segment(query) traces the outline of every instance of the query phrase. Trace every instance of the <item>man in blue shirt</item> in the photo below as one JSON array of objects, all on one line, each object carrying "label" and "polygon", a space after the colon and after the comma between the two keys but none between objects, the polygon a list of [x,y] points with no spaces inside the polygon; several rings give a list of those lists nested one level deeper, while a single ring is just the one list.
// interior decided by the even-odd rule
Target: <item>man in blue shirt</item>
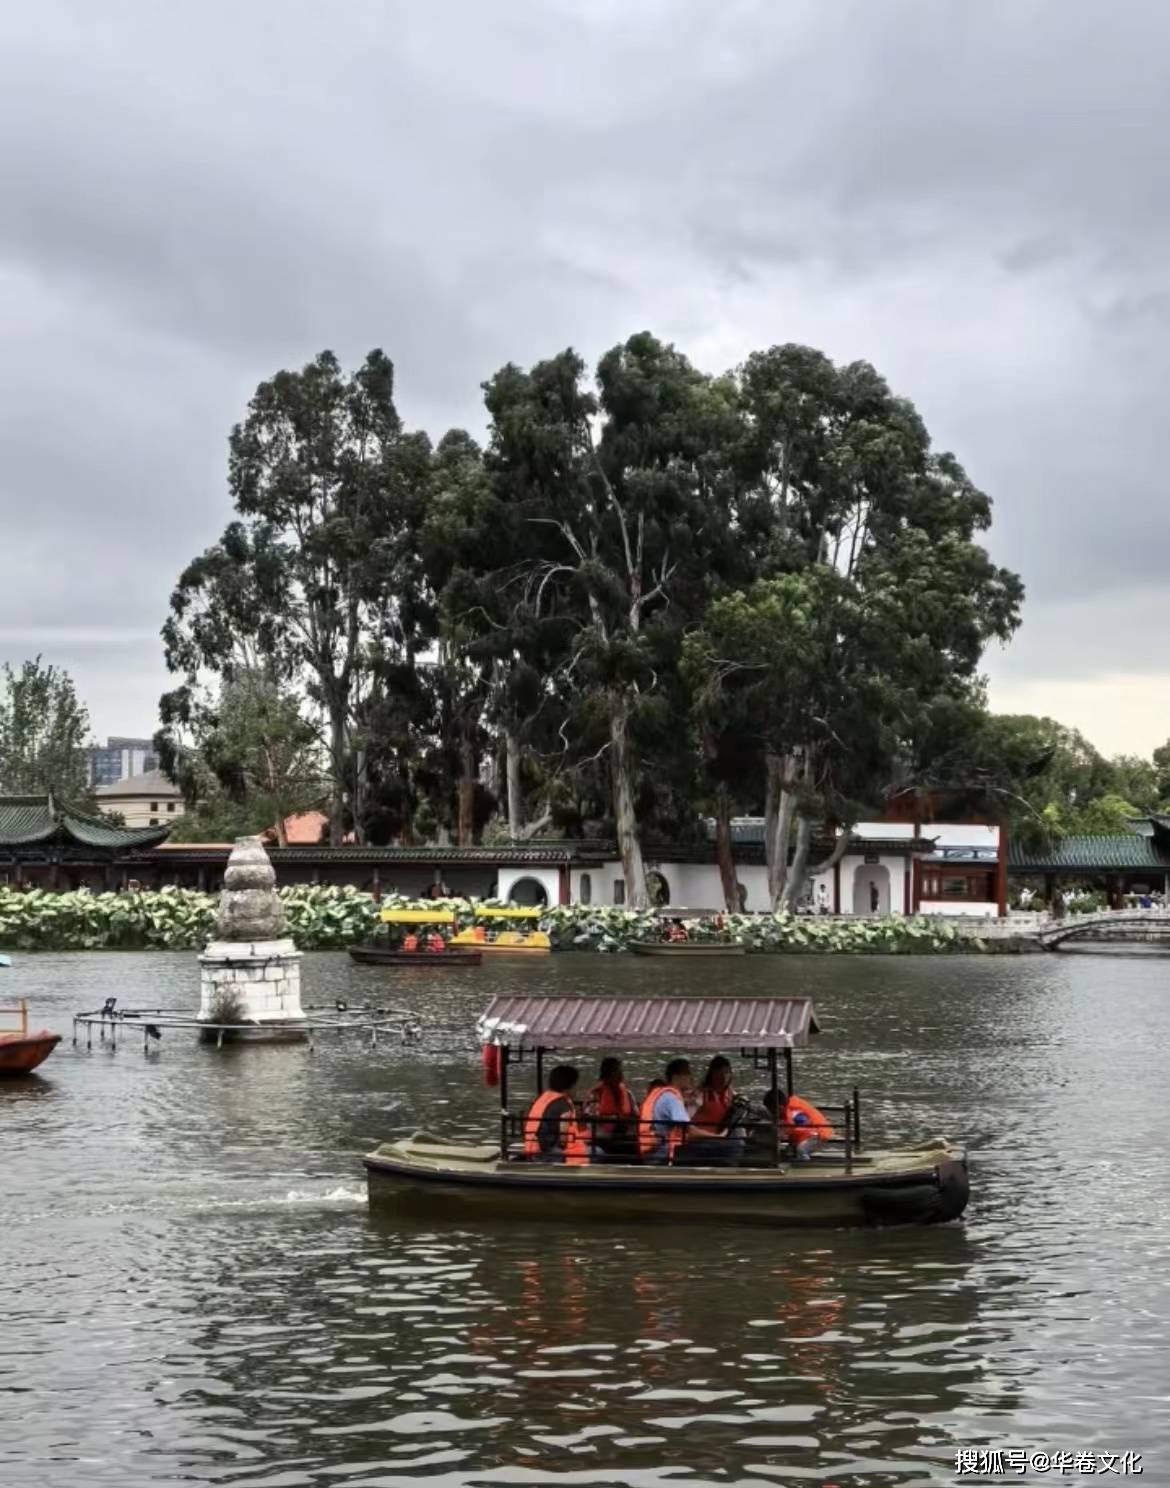
[{"label": "man in blue shirt", "polygon": [[666,1066],[665,1083],[651,1086],[639,1112],[639,1149],[643,1162],[706,1166],[736,1166],[742,1157],[744,1142],[742,1133],[733,1136],[721,1131],[693,1125],[684,1101],[694,1082],[689,1061],[677,1057]]}]

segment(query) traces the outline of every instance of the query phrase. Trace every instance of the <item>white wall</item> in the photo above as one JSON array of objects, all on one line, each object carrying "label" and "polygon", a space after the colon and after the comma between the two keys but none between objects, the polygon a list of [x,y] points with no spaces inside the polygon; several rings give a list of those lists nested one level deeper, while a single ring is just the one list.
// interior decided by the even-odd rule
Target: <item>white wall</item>
[{"label": "white wall", "polygon": [[[864,840],[878,839],[885,840],[910,840],[915,836],[913,823],[860,822],[852,828],[852,835]],[[933,835],[924,830],[923,835]]]},{"label": "white wall", "polygon": [[937,848],[962,847],[997,849],[999,844],[1000,830],[997,825],[985,826],[964,824],[922,823],[921,833],[924,838],[935,840]]},{"label": "white wall", "polygon": [[924,916],[931,915],[958,916],[985,916],[997,917],[999,912],[996,902],[964,901],[924,901],[920,905],[919,913]]},{"label": "white wall", "polygon": [[559,898],[559,871],[558,867],[540,866],[500,867],[498,877],[498,897],[505,901],[509,899],[514,885],[522,879],[533,879],[543,884],[549,906],[557,905]]}]

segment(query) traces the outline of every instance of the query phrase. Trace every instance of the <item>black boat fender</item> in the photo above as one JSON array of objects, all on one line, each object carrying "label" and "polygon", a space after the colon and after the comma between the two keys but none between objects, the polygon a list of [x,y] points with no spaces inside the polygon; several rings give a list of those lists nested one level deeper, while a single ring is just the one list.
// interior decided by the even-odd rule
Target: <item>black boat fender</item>
[{"label": "black boat fender", "polygon": [[864,1191],[860,1197],[863,1210],[871,1221],[878,1224],[937,1223],[957,1218],[965,1209],[969,1194],[969,1183],[966,1162],[952,1159],[940,1163],[934,1172],[932,1180],[903,1186],[877,1187]]}]

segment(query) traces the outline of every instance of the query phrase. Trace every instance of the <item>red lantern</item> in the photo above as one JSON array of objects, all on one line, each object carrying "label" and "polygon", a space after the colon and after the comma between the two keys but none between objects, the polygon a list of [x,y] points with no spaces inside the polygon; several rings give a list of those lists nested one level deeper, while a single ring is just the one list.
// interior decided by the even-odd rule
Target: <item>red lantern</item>
[{"label": "red lantern", "polygon": [[501,1077],[501,1051],[498,1045],[489,1043],[482,1046],[482,1060],[484,1084],[490,1088],[499,1086]]}]

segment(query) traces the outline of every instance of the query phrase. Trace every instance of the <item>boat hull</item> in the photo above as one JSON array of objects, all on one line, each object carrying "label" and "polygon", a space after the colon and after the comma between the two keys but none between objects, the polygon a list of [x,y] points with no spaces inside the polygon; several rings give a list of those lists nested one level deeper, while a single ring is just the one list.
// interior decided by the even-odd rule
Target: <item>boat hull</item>
[{"label": "boat hull", "polygon": [[681,943],[657,942],[632,942],[630,948],[634,954],[646,956],[676,956],[680,957],[723,956],[745,955],[746,951],[745,946],[734,943],[719,943],[685,942]]},{"label": "boat hull", "polygon": [[32,1072],[48,1058],[60,1041],[61,1036],[44,1030],[30,1035],[0,1035],[0,1077],[22,1075]]},{"label": "boat hull", "polygon": [[450,948],[442,952],[389,950],[382,950],[372,947],[350,947],[349,956],[358,964],[402,966],[431,969],[448,965],[479,965],[482,959],[480,949]]},{"label": "boat hull", "polygon": [[384,1145],[365,1157],[370,1203],[468,1217],[499,1217],[526,1222],[548,1219],[623,1222],[712,1221],[792,1227],[939,1223],[959,1217],[967,1205],[969,1185],[965,1153],[945,1143],[857,1160],[851,1171],[814,1162],[775,1169],[664,1168],[600,1164],[576,1168],[499,1162],[490,1148],[463,1150],[476,1156],[459,1157],[460,1149],[414,1140]]}]

